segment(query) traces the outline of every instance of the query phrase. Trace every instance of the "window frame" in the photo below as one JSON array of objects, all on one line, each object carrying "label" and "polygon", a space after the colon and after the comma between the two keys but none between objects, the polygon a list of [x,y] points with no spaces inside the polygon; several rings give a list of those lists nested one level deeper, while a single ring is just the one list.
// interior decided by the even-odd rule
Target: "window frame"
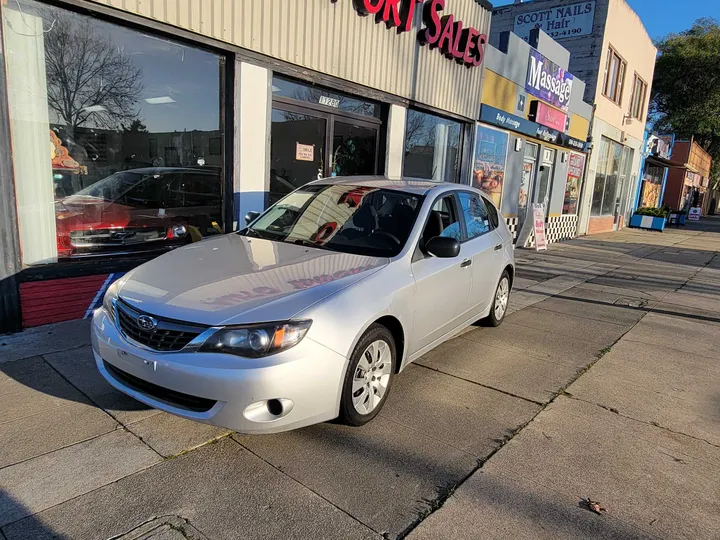
[{"label": "window frame", "polygon": [[[630,113],[631,117],[642,121],[642,118],[645,111],[645,103],[649,86],[647,82],[634,71],[633,90],[630,102]],[[638,86],[643,89],[639,96],[638,94]]]},{"label": "window frame", "polygon": [[[627,62],[617,51],[611,44],[607,49],[607,55],[602,93],[607,98],[618,106],[622,106],[622,100],[624,92],[624,87],[627,76]],[[613,62],[616,58],[618,62],[618,68],[616,76],[614,88],[610,88],[612,82]]]},{"label": "window frame", "polygon": [[[52,3],[48,4],[73,15],[80,15],[92,20],[113,25],[124,30],[172,42],[218,56],[219,62],[219,89],[218,100],[222,163],[221,168],[222,223],[223,235],[232,232],[234,212],[233,183],[235,126],[235,69],[236,59],[241,57],[242,51],[233,45],[192,33],[183,29],[174,28],[164,22],[154,21],[130,14],[121,18],[111,8],[98,4],[82,6],[71,3]],[[20,258],[17,264],[17,284],[103,274],[124,273],[163,254],[166,251],[158,250],[148,252],[105,254],[101,256],[63,260],[35,265],[25,265]],[[9,175],[11,187],[17,180],[15,173]],[[4,69],[0,81],[5,81],[6,74]],[[17,213],[13,230],[17,231]],[[47,4],[47,0],[35,0],[39,3]],[[158,156],[162,149],[158,146]],[[12,135],[7,140],[12,141]]]},{"label": "window frame", "polygon": [[[468,126],[472,127],[473,131],[476,124],[470,124],[457,118],[440,114],[435,111],[428,110],[418,107],[411,106],[406,109],[406,117],[405,128],[403,137],[402,158],[402,174],[404,178],[414,178],[427,181],[433,181],[433,178],[415,177],[405,175],[405,158],[407,146],[407,116],[411,111],[436,117],[459,124],[460,128],[458,143],[458,153],[457,157],[458,163],[457,172],[452,183],[463,185],[467,184],[462,180],[466,176],[464,170],[466,157],[466,148],[474,148],[473,137],[472,133],[468,134]],[[470,157],[471,162],[474,157]]]},{"label": "window frame", "polygon": [[[489,211],[487,209],[487,204],[484,200],[483,196],[466,189],[454,190],[456,202],[459,212],[459,220],[461,223],[461,238],[462,236],[461,244],[480,238],[492,232],[495,228],[489,215]],[[462,210],[462,203],[460,199],[460,193],[466,193],[472,196],[476,196],[486,207],[486,212],[488,212],[488,230],[476,236],[470,237],[469,236],[467,224],[464,213]]]},{"label": "window frame", "polygon": [[411,264],[421,260],[433,257],[425,251],[424,247],[423,234],[429,220],[430,213],[437,202],[446,197],[451,197],[452,201],[453,209],[457,217],[460,230],[461,239],[460,241],[461,245],[466,239],[463,216],[461,216],[458,198],[456,194],[458,190],[453,190],[440,193],[429,204],[429,208],[428,213],[423,222],[419,232],[420,234],[413,250],[413,255],[411,260]]}]

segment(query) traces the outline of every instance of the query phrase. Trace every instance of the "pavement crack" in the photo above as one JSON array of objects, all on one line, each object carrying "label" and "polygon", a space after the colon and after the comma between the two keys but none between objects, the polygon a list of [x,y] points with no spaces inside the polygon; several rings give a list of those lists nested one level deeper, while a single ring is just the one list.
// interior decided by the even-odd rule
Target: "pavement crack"
[{"label": "pavement crack", "polygon": [[690,438],[697,441],[705,443],[715,448],[720,449],[720,444],[714,443],[703,438],[699,437],[680,431],[675,430],[661,424],[656,421],[648,421],[624,414],[618,411],[618,409],[596,402],[584,399],[568,393],[566,393],[565,396],[572,399],[598,407],[626,419],[667,431],[674,434]]},{"label": "pavement crack", "polygon": [[533,404],[542,406],[545,403],[528,398],[524,397],[514,393],[507,391],[469,379],[435,368],[423,364],[415,363],[413,365],[437,372],[481,387],[501,393],[508,396],[528,402]]},{"label": "pavement crack", "polygon": [[231,436],[229,439],[251,454],[259,459],[270,467],[299,485],[313,493],[334,508],[346,515],[357,523],[382,537],[386,537],[386,533],[377,530],[362,521],[342,508],[338,506],[330,500],[296,478],[292,476],[282,469],[266,459]]}]

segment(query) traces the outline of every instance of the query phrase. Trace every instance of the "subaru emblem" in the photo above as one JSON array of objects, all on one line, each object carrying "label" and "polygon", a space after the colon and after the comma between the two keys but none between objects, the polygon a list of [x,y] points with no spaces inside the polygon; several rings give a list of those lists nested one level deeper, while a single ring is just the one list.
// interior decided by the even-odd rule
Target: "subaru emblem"
[{"label": "subaru emblem", "polygon": [[153,330],[157,327],[158,321],[152,317],[145,315],[141,315],[137,317],[136,322],[139,327],[144,330],[149,330],[147,331]]}]

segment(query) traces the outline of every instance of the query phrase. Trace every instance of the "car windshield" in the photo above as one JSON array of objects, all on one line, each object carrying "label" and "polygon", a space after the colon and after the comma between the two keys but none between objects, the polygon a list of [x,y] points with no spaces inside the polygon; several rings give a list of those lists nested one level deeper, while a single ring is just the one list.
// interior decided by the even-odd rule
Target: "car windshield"
[{"label": "car windshield", "polygon": [[122,171],[113,174],[77,192],[73,197],[92,197],[101,199],[112,202],[116,201],[122,197],[127,191],[146,179],[155,175],[128,171]]},{"label": "car windshield", "polygon": [[271,207],[240,234],[347,253],[383,257],[391,257],[400,253],[414,224],[423,197],[403,192],[372,187],[336,184],[332,185],[309,185],[292,193]]}]

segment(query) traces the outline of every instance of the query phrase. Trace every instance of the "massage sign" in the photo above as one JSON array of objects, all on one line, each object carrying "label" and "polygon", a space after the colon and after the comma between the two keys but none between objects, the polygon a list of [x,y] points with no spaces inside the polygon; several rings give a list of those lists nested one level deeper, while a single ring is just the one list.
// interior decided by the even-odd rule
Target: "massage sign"
[{"label": "massage sign", "polygon": [[[424,27],[417,33],[420,43],[436,49],[448,58],[468,67],[476,67],[482,64],[487,36],[474,27],[468,26],[451,14],[443,15],[446,0],[352,0],[355,8],[362,15],[374,15],[376,22],[384,22],[388,28],[396,28],[398,33],[412,30],[416,9],[421,9]],[[422,4],[421,8],[417,4]]]}]

